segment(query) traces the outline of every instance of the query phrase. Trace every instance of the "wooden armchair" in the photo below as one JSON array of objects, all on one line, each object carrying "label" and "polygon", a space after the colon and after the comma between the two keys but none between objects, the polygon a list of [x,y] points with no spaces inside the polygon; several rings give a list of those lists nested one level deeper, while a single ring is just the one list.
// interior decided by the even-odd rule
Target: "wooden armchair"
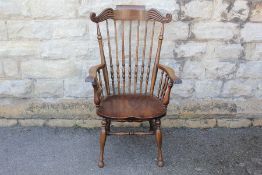
[{"label": "wooden armchair", "polygon": [[[158,149],[157,160],[158,166],[163,166],[162,145],[162,135],[160,127],[161,124],[160,119],[166,115],[166,110],[169,103],[171,89],[174,83],[181,83],[181,81],[175,74],[173,69],[163,65],[159,64],[161,47],[163,39],[164,29],[165,23],[169,23],[173,17],[169,14],[162,16],[157,10],[153,9],[146,11],[144,6],[124,6],[120,5],[114,10],[110,8],[106,9],[97,16],[95,13],[91,13],[90,18],[97,26],[97,36],[100,52],[101,64],[91,67],[86,81],[92,83],[94,90],[94,102],[97,108],[97,114],[103,118],[102,123],[102,127],[100,135],[100,150],[99,167],[104,167],[104,148],[107,135],[155,135]],[[149,132],[110,132],[111,121],[122,122],[139,122],[148,121],[150,125]],[[102,39],[102,30],[105,33]]]}]

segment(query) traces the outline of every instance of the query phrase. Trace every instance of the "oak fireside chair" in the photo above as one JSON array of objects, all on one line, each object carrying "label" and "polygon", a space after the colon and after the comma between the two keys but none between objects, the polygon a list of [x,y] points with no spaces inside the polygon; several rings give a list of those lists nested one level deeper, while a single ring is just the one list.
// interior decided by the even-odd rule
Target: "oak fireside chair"
[{"label": "oak fireside chair", "polygon": [[[127,5],[118,5],[115,10],[108,8],[101,12],[97,17],[95,13],[90,13],[90,17],[97,27],[97,36],[100,53],[101,64],[94,66],[89,69],[89,75],[86,79],[87,82],[91,82],[94,89],[94,102],[96,106],[96,112],[98,116],[102,117],[100,137],[100,155],[98,165],[101,169],[104,165],[104,147],[107,135],[155,135],[157,146],[157,164],[160,168],[164,165],[162,153],[162,145],[161,118],[165,116],[170,97],[170,93],[173,83],[178,84],[182,82],[175,74],[173,69],[159,63],[161,47],[164,33],[164,25],[172,20],[171,14],[167,14],[163,17],[158,10],[152,9],[146,11],[145,6]],[[111,121],[122,122],[143,122],[148,121],[150,125],[149,132],[114,132],[110,131]],[[113,27],[110,27],[111,22]],[[147,45],[147,39],[149,44]]]}]

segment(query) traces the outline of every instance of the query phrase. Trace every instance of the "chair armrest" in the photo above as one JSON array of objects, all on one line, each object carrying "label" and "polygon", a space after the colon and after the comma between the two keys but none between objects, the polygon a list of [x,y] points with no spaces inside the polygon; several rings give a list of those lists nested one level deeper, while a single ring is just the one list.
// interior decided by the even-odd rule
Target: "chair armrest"
[{"label": "chair armrest", "polygon": [[175,71],[171,68],[170,67],[159,64],[158,63],[158,68],[164,71],[167,75],[169,77],[170,81],[166,87],[163,99],[162,98],[162,102],[166,107],[169,104],[170,96],[171,89],[173,85],[173,83],[177,84],[181,84],[182,82],[182,80],[175,75]]},{"label": "chair armrest", "polygon": [[97,77],[97,73],[99,70],[104,68],[105,66],[105,64],[100,64],[98,65],[93,66],[89,69],[89,73],[88,77],[86,77],[85,81],[87,82],[91,82],[94,89],[94,102],[96,106],[99,106],[101,101],[101,99],[102,89],[98,83]]},{"label": "chair armrest", "polygon": [[104,68],[105,66],[105,64],[101,64],[93,66],[89,69],[89,75],[86,77],[85,82],[91,82],[93,86],[96,86],[97,84],[97,71]]},{"label": "chair armrest", "polygon": [[158,64],[158,68],[162,70],[167,73],[168,77],[175,83],[173,84],[181,84],[182,82],[182,80],[178,77],[175,75],[175,71],[171,68],[167,66],[160,64]]}]

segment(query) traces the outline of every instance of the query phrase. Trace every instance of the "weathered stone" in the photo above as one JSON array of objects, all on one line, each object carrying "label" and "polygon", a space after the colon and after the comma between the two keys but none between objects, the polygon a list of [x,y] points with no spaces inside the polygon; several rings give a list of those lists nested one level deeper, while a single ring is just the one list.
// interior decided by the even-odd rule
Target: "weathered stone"
[{"label": "weathered stone", "polygon": [[101,125],[101,120],[97,120],[93,119],[91,120],[76,120],[75,125],[76,127],[91,128],[100,127]]},{"label": "weathered stone", "polygon": [[212,128],[216,126],[216,119],[196,119],[198,120],[191,119],[187,119],[189,120],[185,120],[185,127],[192,128]]},{"label": "weathered stone", "polygon": [[64,96],[67,97],[88,97],[93,96],[93,90],[92,86],[84,81],[84,79],[66,79],[64,82]]},{"label": "weathered stone", "polygon": [[173,94],[177,95],[181,97],[188,97],[192,96],[193,92],[194,92],[194,88],[195,82],[191,80],[183,80],[183,83],[181,84],[175,84],[173,88],[172,89]]},{"label": "weathered stone", "polygon": [[258,78],[262,78],[262,61],[249,61],[251,62],[241,63],[240,65],[236,75],[239,78],[253,78],[251,79]]},{"label": "weathered stone", "polygon": [[0,46],[1,44],[0,51],[0,58],[16,58],[27,57],[27,58],[35,56],[34,57],[34,58],[38,57],[39,53],[39,51],[38,42],[30,41],[0,41]]},{"label": "weathered stone", "polygon": [[226,20],[229,6],[231,4],[227,1],[218,0],[214,0],[213,3],[214,4],[213,15],[212,19],[217,21],[221,21],[222,19],[222,21]]},{"label": "weathered stone", "polygon": [[51,23],[44,21],[30,21],[18,20],[20,21],[14,20],[10,20],[12,21],[8,21],[7,23],[9,38],[12,39],[50,39],[52,36],[52,27]]},{"label": "weathered stone", "polygon": [[262,81],[260,81],[257,86],[256,90],[255,91],[255,95],[257,98],[261,98],[262,96]]},{"label": "weathered stone", "polygon": [[55,80],[39,79],[35,81],[35,96],[40,97],[63,97],[63,80],[57,79]]},{"label": "weathered stone", "polygon": [[249,119],[217,119],[217,126],[219,127],[234,128],[238,128],[247,127],[251,126],[251,120]]},{"label": "weathered stone", "polygon": [[209,59],[211,60],[218,59],[222,61],[235,61],[242,56],[243,51],[243,47],[239,44],[226,44],[222,42],[208,42],[207,53],[205,56],[205,59]]},{"label": "weathered stone", "polygon": [[27,127],[36,126],[40,127],[44,125],[46,121],[41,119],[19,119],[18,122],[18,124],[24,127]]},{"label": "weathered stone", "polygon": [[0,0],[0,18],[5,19],[13,18],[14,17],[18,18],[19,17],[21,18],[26,17],[30,15],[29,10],[28,6],[27,8],[26,0]]},{"label": "weathered stone", "polygon": [[0,40],[7,40],[7,31],[5,21],[0,21]]},{"label": "weathered stone", "polygon": [[246,60],[257,61],[262,61],[262,43],[247,43],[245,47],[245,58]]},{"label": "weathered stone", "polygon": [[214,60],[209,60],[211,61],[207,61],[203,62],[203,64],[205,68],[205,77],[209,79],[228,79],[232,78],[237,68],[236,63],[225,62],[221,62]]},{"label": "weathered stone", "polygon": [[[168,40],[173,40],[171,41],[180,40],[186,40],[188,37],[189,30],[189,26],[188,24],[183,22],[178,21],[176,22],[172,22],[167,24],[165,28],[165,36],[168,36]],[[165,39],[167,39],[166,37]]]},{"label": "weathered stone", "polygon": [[0,116],[4,116],[7,118],[18,118],[23,119],[27,118],[48,119],[54,118],[59,119],[59,118],[66,119],[72,119],[72,117],[75,119],[85,119],[96,118],[95,107],[93,103],[93,99],[83,99],[77,98],[79,99],[67,98],[48,98],[44,99],[40,98],[1,98],[0,104]]},{"label": "weathered stone", "polygon": [[256,82],[247,81],[243,80],[230,80],[226,82],[225,83],[223,88],[222,95],[225,97],[235,97],[248,96],[252,96],[252,91]]},{"label": "weathered stone", "polygon": [[209,19],[211,17],[213,8],[213,3],[211,1],[199,0],[195,0],[187,3],[183,6],[181,7],[182,15],[182,19],[189,19],[194,18],[205,19]]},{"label": "weathered stone", "polygon": [[222,81],[212,80],[204,80],[200,81],[196,81],[195,90],[195,94],[197,98],[209,98],[216,97],[220,94],[220,90],[222,86]]},{"label": "weathered stone", "polygon": [[241,35],[242,39],[246,42],[257,41],[262,41],[262,24],[260,23],[246,23],[244,27],[241,31]]},{"label": "weathered stone", "polygon": [[249,11],[248,1],[242,0],[228,1],[214,0],[214,5],[213,18],[214,20],[225,21],[239,22],[246,21],[248,17]]},{"label": "weathered stone", "polygon": [[17,120],[13,119],[0,119],[0,127],[8,127],[17,125]]},{"label": "weathered stone", "polygon": [[248,17],[249,13],[249,10],[248,1],[244,0],[235,0],[234,3],[227,14],[225,15],[224,13],[224,16],[227,16],[227,20],[235,22],[244,21],[246,21]]},{"label": "weathered stone", "polygon": [[193,25],[192,32],[197,39],[215,39],[228,40],[233,39],[234,36],[238,34],[237,25],[237,24],[232,23],[214,22],[198,22]]},{"label": "weathered stone", "polygon": [[84,19],[85,20],[81,20],[77,19],[79,20],[57,20],[52,23],[53,25],[53,38],[59,38],[76,37],[83,37],[87,35],[88,31],[88,20]]},{"label": "weathered stone", "polygon": [[76,8],[78,5],[78,1],[76,0],[56,0],[58,1],[48,0],[43,1],[41,0],[32,0],[28,2],[27,5],[30,9],[30,14],[31,12],[32,17],[37,18],[53,18],[57,17],[64,18],[71,18],[76,17]]},{"label": "weathered stone", "polygon": [[203,42],[188,42],[186,43],[176,43],[174,51],[175,55],[176,58],[187,57],[199,57],[205,53],[207,48],[207,43]]},{"label": "weathered stone", "polygon": [[3,67],[5,75],[5,76],[10,77],[17,77],[19,76],[18,63],[16,61],[12,60],[4,60],[3,63]]},{"label": "weathered stone", "polygon": [[161,126],[167,128],[168,128],[177,127],[175,128],[185,127],[185,119],[163,119],[161,122]]},{"label": "weathered stone", "polygon": [[4,76],[4,71],[2,62],[0,62],[0,78],[4,77],[5,75]]},{"label": "weathered stone", "polygon": [[185,65],[184,65],[182,74],[182,78],[195,78],[200,79],[204,78],[205,72],[205,70],[203,64],[201,62],[193,61],[186,61]]},{"label": "weathered stone", "polygon": [[46,123],[47,126],[54,127],[72,127],[76,126],[76,122],[75,120],[61,119],[49,119]]},{"label": "weathered stone", "polygon": [[15,20],[11,20],[13,21],[8,21],[7,25],[8,29],[9,38],[14,39],[44,39],[73,37],[84,36],[86,33],[88,29],[88,21],[86,20],[37,20],[31,21]]},{"label": "weathered stone", "polygon": [[30,96],[32,89],[32,81],[30,80],[0,80],[0,85],[1,83],[0,90],[0,97],[30,97]]},{"label": "weathered stone", "polygon": [[[87,56],[92,49],[89,46],[89,45],[88,41],[80,40],[72,40],[74,41],[66,40],[49,40],[51,41],[46,41],[40,44],[40,53],[41,57],[51,59],[55,59],[68,58],[86,56],[84,57],[88,58]],[[99,54],[99,52],[95,53],[98,54]]]},{"label": "weathered stone", "polygon": [[27,78],[59,78],[78,77],[80,74],[80,69],[79,71],[73,61],[67,60],[30,60],[28,61],[22,62],[21,65],[22,77]]},{"label": "weathered stone", "polygon": [[251,10],[251,15],[249,20],[255,22],[262,22],[262,2],[257,2],[253,8]]},{"label": "weathered stone", "polygon": [[262,126],[262,119],[254,119],[252,122],[253,126]]}]

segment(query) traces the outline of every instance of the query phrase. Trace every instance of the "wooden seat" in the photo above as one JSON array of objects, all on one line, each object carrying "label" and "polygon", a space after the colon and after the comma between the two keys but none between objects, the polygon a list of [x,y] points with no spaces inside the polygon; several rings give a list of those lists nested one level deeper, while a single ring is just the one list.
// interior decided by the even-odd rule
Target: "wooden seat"
[{"label": "wooden seat", "polygon": [[154,96],[146,95],[135,95],[129,94],[127,95],[118,95],[108,96],[103,100],[102,100],[100,105],[97,110],[97,114],[102,117],[103,117],[116,120],[131,120],[135,119],[140,120],[146,120],[158,118],[164,116],[166,113],[166,108],[158,98]]},{"label": "wooden seat", "polygon": [[[164,65],[160,64],[160,53],[164,36],[164,28],[165,24],[171,22],[172,18],[171,14],[162,15],[160,12],[154,9],[146,10],[144,6],[125,5],[119,6],[115,9],[107,8],[98,15],[91,13],[90,16],[91,21],[95,23],[97,28],[97,38],[99,47],[100,59],[100,64],[93,66],[89,69],[89,75],[85,80],[92,83],[94,90],[94,103],[97,109],[97,115],[102,116],[100,138],[100,147],[99,168],[104,167],[104,148],[107,136],[112,135],[155,135],[157,146],[157,166],[163,166],[161,121],[159,120],[166,115],[166,109],[169,103],[171,90],[174,84],[182,82],[175,74],[173,69]],[[148,121],[150,125],[149,132],[112,132],[110,129],[111,121],[124,122],[139,122]]]}]

